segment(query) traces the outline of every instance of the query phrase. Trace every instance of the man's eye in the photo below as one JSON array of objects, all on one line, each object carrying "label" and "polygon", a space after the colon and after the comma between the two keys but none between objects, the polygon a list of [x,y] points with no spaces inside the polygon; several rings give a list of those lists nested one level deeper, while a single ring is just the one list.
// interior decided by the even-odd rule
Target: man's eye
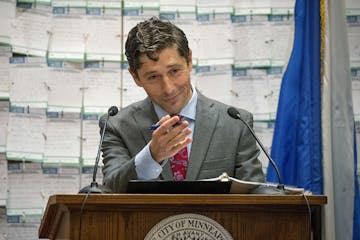
[{"label": "man's eye", "polygon": [[148,77],[148,80],[156,80],[157,78],[157,76],[156,75],[152,75]]},{"label": "man's eye", "polygon": [[172,73],[175,74],[179,72],[181,70],[179,69],[172,69]]}]

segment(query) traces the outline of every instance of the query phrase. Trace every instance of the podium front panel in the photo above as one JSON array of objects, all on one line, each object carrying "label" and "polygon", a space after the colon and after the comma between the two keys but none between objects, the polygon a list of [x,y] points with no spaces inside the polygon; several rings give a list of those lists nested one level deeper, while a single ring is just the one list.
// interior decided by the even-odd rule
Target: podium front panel
[{"label": "podium front panel", "polygon": [[[319,219],[320,207],[327,202],[325,196],[309,196],[308,199],[312,213],[309,212],[305,199],[301,195],[285,196],[227,194],[190,194],[186,195],[166,194],[113,194],[111,195],[88,195],[86,202],[83,201],[85,195],[55,195],[50,198],[39,233],[40,237],[44,237],[52,239],[109,239],[144,240],[145,236],[158,224],[168,218],[183,214],[194,214],[203,216],[219,224],[236,240],[247,239],[260,239],[277,240],[286,239],[299,240],[310,239],[312,233],[318,238],[320,226],[316,225],[311,226],[310,213],[314,219]],[[185,231],[178,227],[169,225],[158,231]],[[158,237],[152,240],[168,239],[160,236],[171,236],[175,239],[173,234],[160,232]],[[208,226],[198,223],[198,231],[205,231]],[[56,216],[52,220],[47,216]],[[179,236],[185,233],[178,233]]]}]

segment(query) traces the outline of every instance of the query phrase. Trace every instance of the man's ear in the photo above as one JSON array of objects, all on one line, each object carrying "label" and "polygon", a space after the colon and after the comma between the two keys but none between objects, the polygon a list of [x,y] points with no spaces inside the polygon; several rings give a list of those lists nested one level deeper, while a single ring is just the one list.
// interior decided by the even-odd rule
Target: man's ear
[{"label": "man's ear", "polygon": [[137,86],[142,87],[142,83],[139,78],[137,73],[133,72],[129,67],[128,69],[129,73],[130,73],[134,80],[137,85]]},{"label": "man's ear", "polygon": [[189,49],[189,58],[188,65],[190,69],[191,72],[192,69],[192,65],[193,67],[192,62],[192,51],[193,50]]}]

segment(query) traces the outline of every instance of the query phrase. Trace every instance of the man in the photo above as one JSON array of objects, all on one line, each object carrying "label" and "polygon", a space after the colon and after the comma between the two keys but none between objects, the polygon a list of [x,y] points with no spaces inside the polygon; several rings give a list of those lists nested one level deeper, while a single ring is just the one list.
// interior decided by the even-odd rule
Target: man
[{"label": "man", "polygon": [[[192,67],[192,53],[188,46],[188,42],[182,30],[169,22],[164,22],[156,18],[152,18],[138,24],[129,32],[125,48],[130,72],[137,85],[145,90],[148,97],[123,109],[115,116],[110,118],[102,147],[104,167],[103,166],[104,184],[109,187],[115,192],[125,192],[128,180],[137,179],[192,180],[218,177],[224,172],[239,179],[250,181],[264,181],[264,176],[261,165],[258,159],[259,150],[253,137],[244,124],[228,116],[227,112],[228,106],[204,96],[191,85],[190,74]],[[252,125],[253,121],[251,114],[244,110],[240,110],[241,116]]]}]

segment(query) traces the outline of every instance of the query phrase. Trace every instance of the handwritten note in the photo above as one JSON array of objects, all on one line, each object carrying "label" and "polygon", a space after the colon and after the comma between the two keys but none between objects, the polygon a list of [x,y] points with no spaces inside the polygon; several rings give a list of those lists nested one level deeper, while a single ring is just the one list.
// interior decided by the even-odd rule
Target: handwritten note
[{"label": "handwritten note", "polygon": [[30,114],[10,113],[9,116],[8,131],[6,149],[6,154],[8,159],[21,160],[43,161],[44,145],[45,141],[44,140],[45,127],[46,119],[45,115],[35,114]]},{"label": "handwritten note", "polygon": [[10,86],[10,74],[9,61],[9,57],[5,56],[0,56],[0,99],[7,99],[9,98]]},{"label": "handwritten note", "polygon": [[242,22],[234,25],[235,45],[235,62],[240,65],[244,67],[265,66],[269,66],[270,62],[271,50],[271,33],[270,26],[265,17],[257,17],[257,20],[255,17],[251,20],[246,22]]},{"label": "handwritten note", "polygon": [[50,42],[49,53],[49,59],[61,59],[80,60],[84,60],[85,46],[85,37],[86,18],[82,15],[54,15],[52,22],[52,34]]},{"label": "handwritten note", "polygon": [[232,104],[235,106],[246,109],[254,114],[254,120],[263,120],[269,118],[268,114],[269,112],[268,107],[268,103],[266,100],[268,93],[267,79],[266,70],[260,69],[247,69],[244,75],[240,74],[232,78]]},{"label": "handwritten note", "polygon": [[45,58],[24,58],[24,62],[17,64],[16,60],[11,64],[10,73],[9,73],[11,81],[10,94],[10,101],[13,106],[23,107],[38,108],[46,108],[48,100],[48,78],[49,80],[48,70]]},{"label": "handwritten note", "polygon": [[49,73],[51,77],[48,81],[49,92],[48,103],[48,110],[52,112],[62,112],[60,111],[69,112],[80,112],[82,104],[82,92],[83,82],[82,65],[79,63],[66,63],[63,67],[57,68],[49,68]]},{"label": "handwritten note", "polygon": [[13,214],[17,213],[22,214],[32,214],[41,213],[42,205],[42,200],[39,188],[34,187],[39,185],[42,181],[42,171],[40,163],[28,163],[22,162],[20,163],[9,163],[8,168],[9,185],[8,202],[7,208],[12,210]]},{"label": "handwritten note", "polygon": [[118,69],[114,68],[108,68],[108,69],[100,67],[99,69],[86,69],[84,72],[84,113],[106,113],[108,108],[113,105],[120,106],[121,100],[120,101],[121,91],[121,70],[119,65]]},{"label": "handwritten note", "polygon": [[46,124],[45,139],[45,148],[44,163],[71,164],[75,165],[79,165],[80,153],[80,145],[81,137],[80,130],[81,124],[80,119],[53,118],[52,118],[47,118]]},{"label": "handwritten note", "polygon": [[8,176],[7,165],[8,167],[7,161],[5,157],[5,154],[0,154],[0,206],[2,205],[1,202],[2,200],[4,205],[5,205],[4,199],[5,200],[7,200],[8,196]]},{"label": "handwritten note", "polygon": [[128,71],[124,69],[123,72],[123,76],[122,95],[122,102],[121,106],[124,107],[128,106],[130,104],[143,99],[146,97],[146,93],[142,87],[137,86],[132,77]]},{"label": "handwritten note", "polygon": [[51,32],[51,16],[50,12],[51,8],[49,5],[47,13],[44,9],[42,11],[38,11],[31,9],[25,9],[17,8],[15,20],[12,28],[11,43],[14,52],[21,53],[27,55],[32,55],[45,57],[48,49],[50,36]]},{"label": "handwritten note", "polygon": [[[90,16],[92,17],[88,17],[87,25],[86,46],[86,60],[115,61],[121,61],[121,45],[122,27],[121,16]],[[121,12],[119,8],[119,15]]]},{"label": "handwritten note", "polygon": [[[98,118],[92,119],[89,117],[84,116],[83,122],[82,139],[83,142],[82,147],[82,165],[85,166],[92,166],[94,165],[97,154],[98,147],[100,139],[100,129],[98,125]],[[101,153],[100,156],[101,158]]]},{"label": "handwritten note", "polygon": [[11,38],[11,33],[12,31],[11,24],[15,17],[16,4],[16,0],[12,0],[8,1],[0,1],[0,43],[9,44],[10,44]]},{"label": "handwritten note", "polygon": [[[206,66],[202,67],[202,72],[197,74],[196,81],[196,85],[199,90],[205,95],[227,104],[231,104],[231,97],[230,93],[231,89],[231,65],[224,65],[222,66]],[[213,90],[216,89],[216,91]]]}]

